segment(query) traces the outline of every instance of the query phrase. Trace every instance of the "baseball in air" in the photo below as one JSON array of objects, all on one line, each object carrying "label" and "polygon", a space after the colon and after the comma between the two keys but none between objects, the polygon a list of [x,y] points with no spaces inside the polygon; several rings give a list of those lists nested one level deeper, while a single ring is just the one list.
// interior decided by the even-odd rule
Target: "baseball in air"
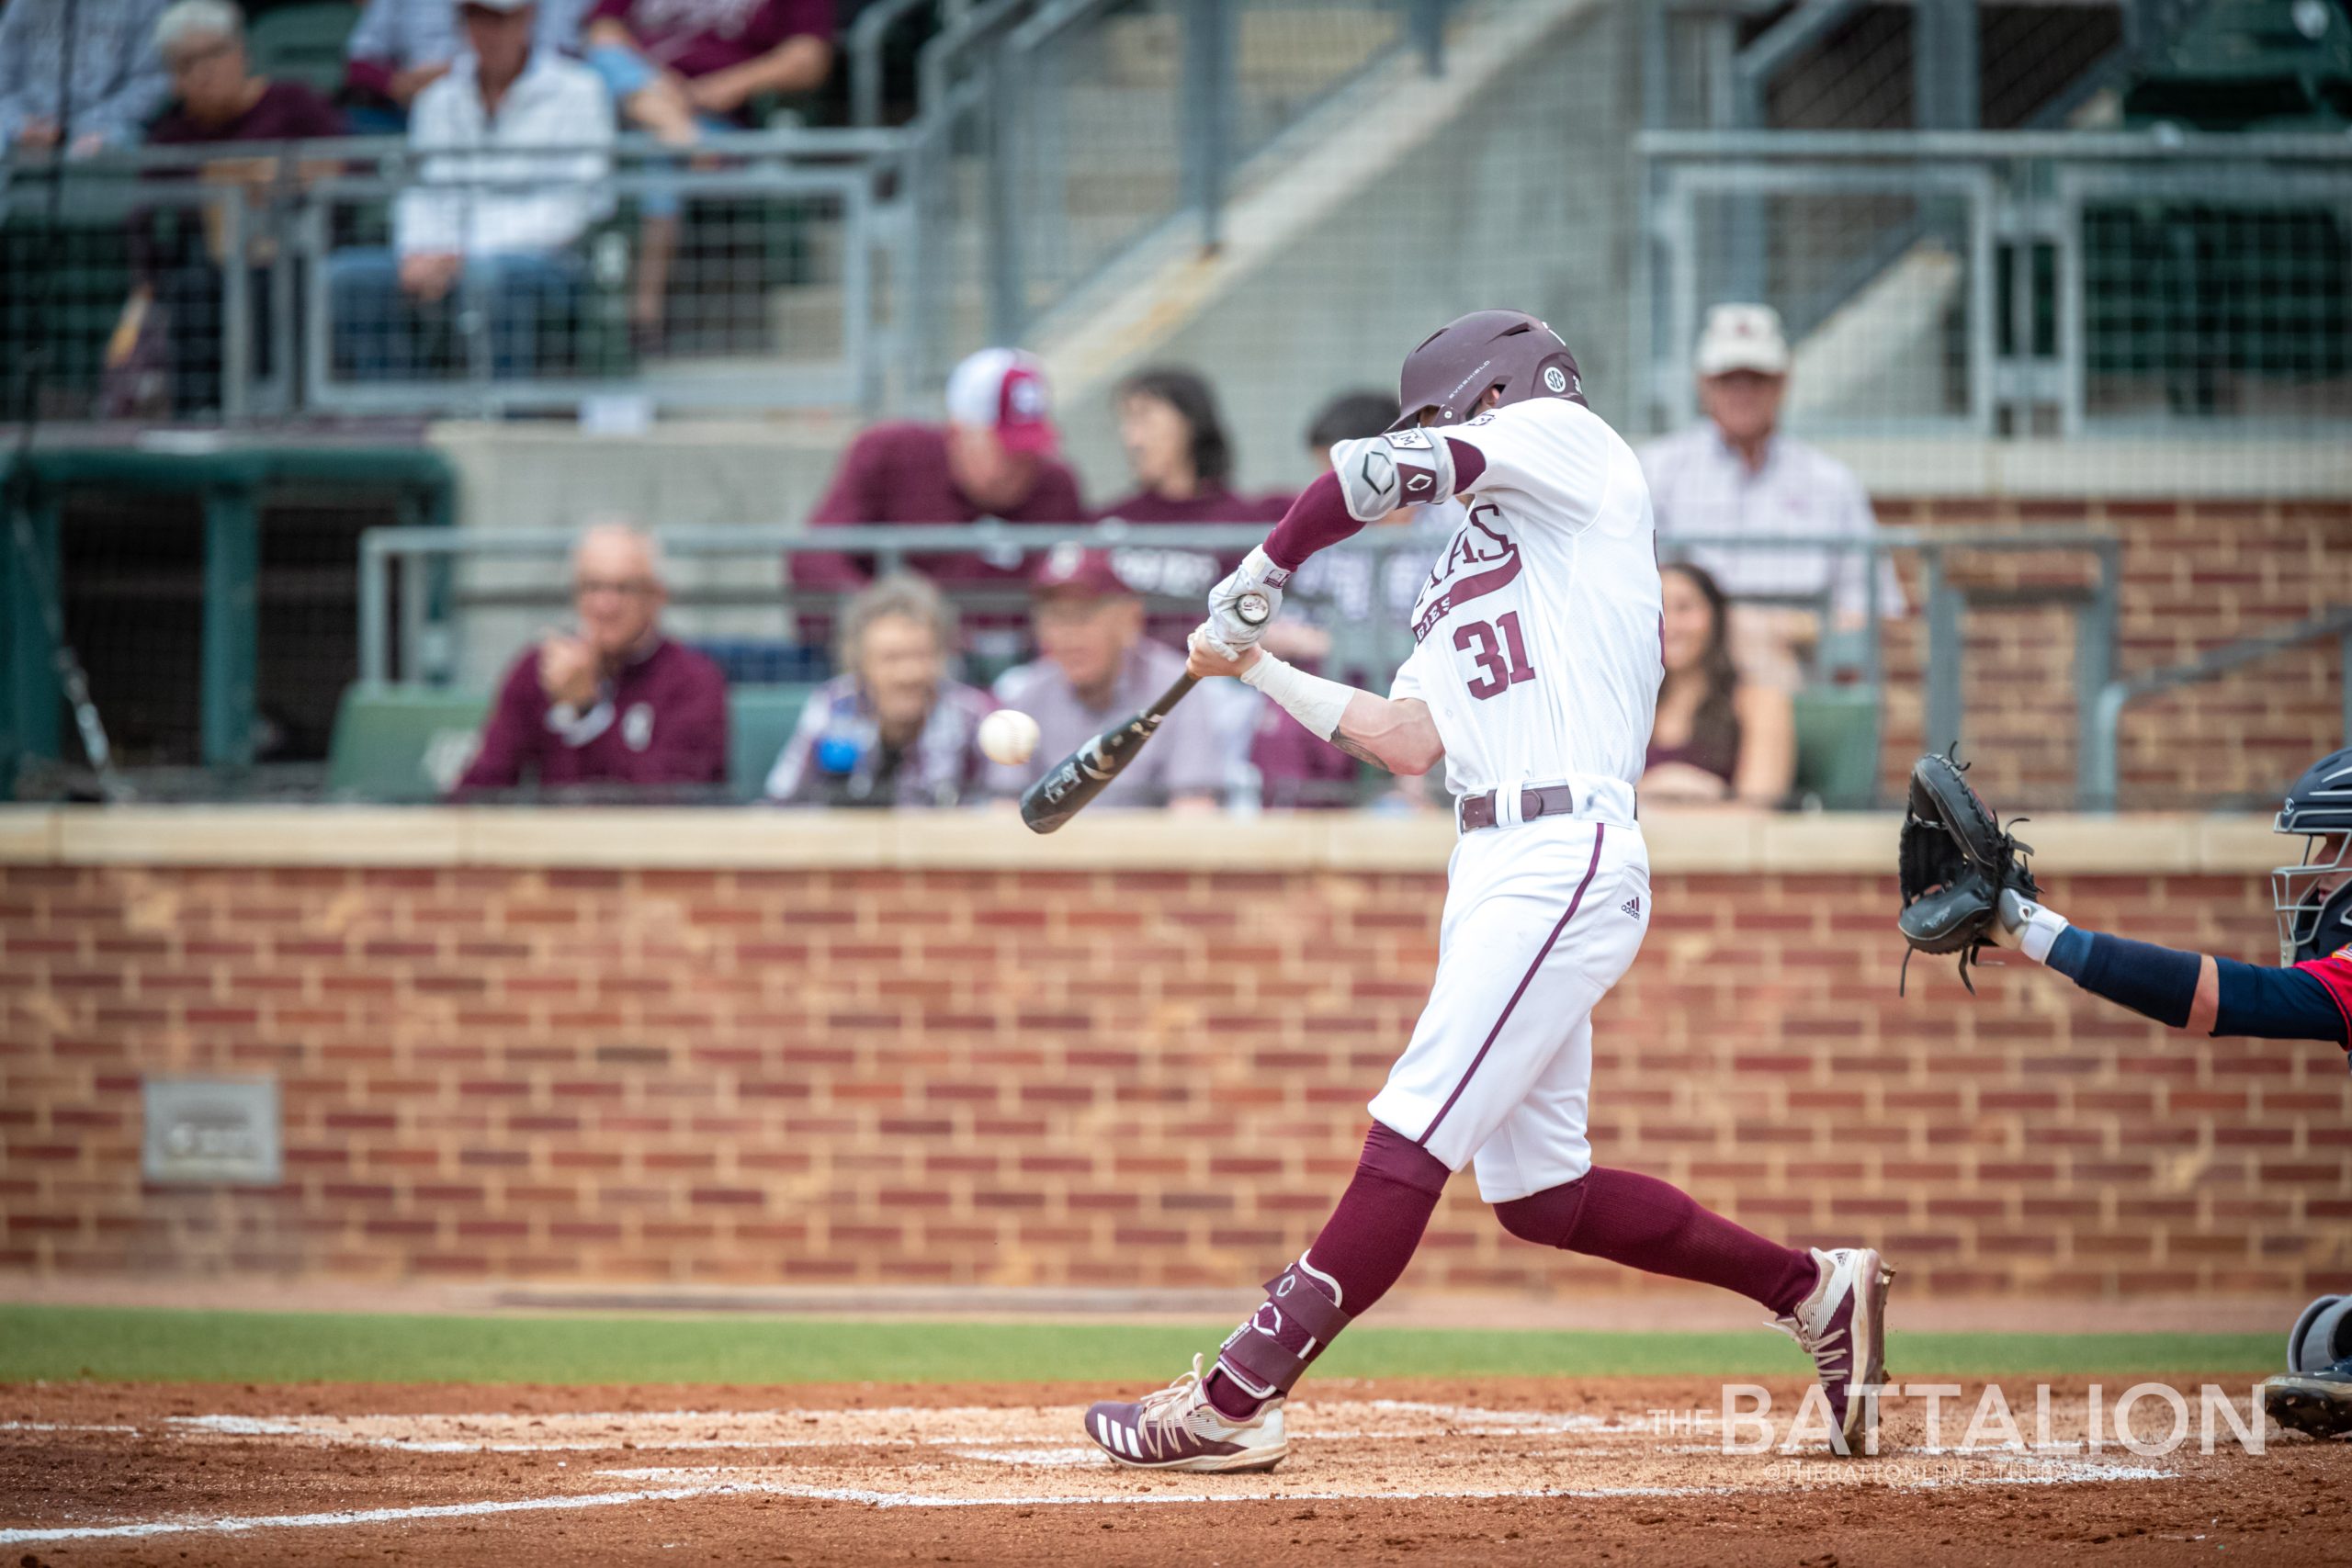
[{"label": "baseball in air", "polygon": [[1035,752],[1040,738],[1039,725],[1031,716],[1018,710],[1004,708],[989,713],[981,720],[978,732],[978,740],[982,752],[992,761],[1003,764],[1018,764],[1026,761]]}]

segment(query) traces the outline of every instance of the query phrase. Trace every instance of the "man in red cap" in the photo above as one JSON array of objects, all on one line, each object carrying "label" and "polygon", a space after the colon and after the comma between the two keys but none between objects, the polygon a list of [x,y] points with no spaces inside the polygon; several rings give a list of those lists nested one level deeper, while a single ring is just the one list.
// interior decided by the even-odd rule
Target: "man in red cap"
[{"label": "man in red cap", "polygon": [[[810,527],[847,525],[967,525],[991,517],[1012,523],[1078,524],[1088,518],[1075,477],[1055,455],[1057,442],[1042,368],[1032,355],[1009,348],[988,348],[967,357],[949,378],[945,423],[888,423],[865,431],[847,450],[831,485],[808,518]],[[873,562],[837,553],[803,553],[791,558],[791,580],[797,588],[853,592],[871,580]],[[967,554],[921,557],[911,564],[940,583],[1020,581],[1019,561],[994,562]]]},{"label": "man in red cap", "polygon": [[[1121,579],[1106,552],[1066,543],[1046,554],[1033,577],[1033,626],[1042,658],[1005,671],[994,689],[999,703],[1029,714],[1040,727],[1040,741],[1027,763],[995,768],[992,784],[1001,793],[1017,794],[1088,739],[1148,705],[1185,671],[1185,655],[1144,637],[1144,606],[1139,595]],[[1233,769],[1232,749],[1222,741],[1209,704],[1187,702],[1172,709],[1149,745],[1104,789],[1099,807],[1170,807],[1206,810],[1218,803]]]}]

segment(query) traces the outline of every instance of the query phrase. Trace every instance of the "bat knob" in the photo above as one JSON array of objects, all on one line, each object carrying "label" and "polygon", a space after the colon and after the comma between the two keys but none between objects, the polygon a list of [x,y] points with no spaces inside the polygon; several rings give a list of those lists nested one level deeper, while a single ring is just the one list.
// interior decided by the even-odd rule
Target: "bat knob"
[{"label": "bat knob", "polygon": [[1234,609],[1238,617],[1245,623],[1253,626],[1264,624],[1271,615],[1272,609],[1267,598],[1260,592],[1248,592],[1239,596],[1235,603]]}]

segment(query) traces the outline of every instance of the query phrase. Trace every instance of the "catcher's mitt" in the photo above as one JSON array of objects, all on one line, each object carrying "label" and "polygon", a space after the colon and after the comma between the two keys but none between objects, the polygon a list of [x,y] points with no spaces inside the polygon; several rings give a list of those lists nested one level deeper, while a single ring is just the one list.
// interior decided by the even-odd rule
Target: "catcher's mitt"
[{"label": "catcher's mitt", "polygon": [[[2026,898],[2038,899],[2040,893],[2022,857],[2032,852],[2006,830],[1963,777],[1966,766],[1951,755],[1920,757],[1910,775],[1907,812],[1899,837],[1899,878],[1903,906],[1898,923],[1912,953],[1959,954],[1961,979],[1973,994],[1969,971],[1979,950],[1991,943],[2002,890],[2012,887]],[[1899,993],[1907,980],[1907,952]]]}]

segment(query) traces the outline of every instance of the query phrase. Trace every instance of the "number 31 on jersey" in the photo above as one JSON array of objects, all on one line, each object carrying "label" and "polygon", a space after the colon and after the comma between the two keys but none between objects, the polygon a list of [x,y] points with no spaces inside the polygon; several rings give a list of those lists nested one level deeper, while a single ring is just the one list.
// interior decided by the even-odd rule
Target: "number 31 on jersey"
[{"label": "number 31 on jersey", "polygon": [[1528,657],[1517,611],[1509,612],[1493,622],[1471,622],[1456,627],[1452,643],[1456,650],[1470,653],[1479,673],[1467,680],[1466,688],[1471,696],[1483,701],[1503,694],[1511,684],[1532,680],[1535,674]]}]

